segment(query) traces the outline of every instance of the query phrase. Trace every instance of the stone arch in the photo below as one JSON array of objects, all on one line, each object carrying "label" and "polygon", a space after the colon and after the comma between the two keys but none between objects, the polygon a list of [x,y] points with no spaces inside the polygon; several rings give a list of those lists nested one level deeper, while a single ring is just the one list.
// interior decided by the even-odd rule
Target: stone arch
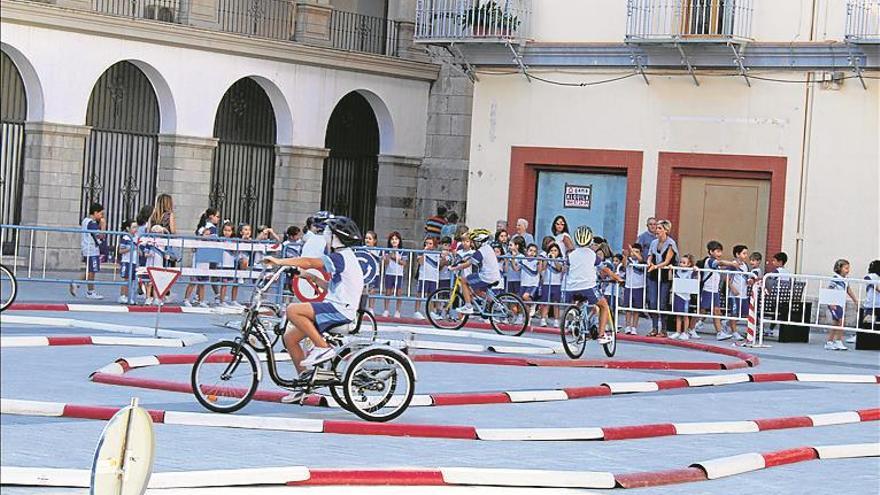
[{"label": "stone arch", "polygon": [[27,98],[27,121],[39,121],[43,120],[44,110],[44,95],[41,83],[37,73],[33,66],[25,56],[20,51],[6,43],[0,42],[0,48],[12,61],[16,67],[24,85]]}]

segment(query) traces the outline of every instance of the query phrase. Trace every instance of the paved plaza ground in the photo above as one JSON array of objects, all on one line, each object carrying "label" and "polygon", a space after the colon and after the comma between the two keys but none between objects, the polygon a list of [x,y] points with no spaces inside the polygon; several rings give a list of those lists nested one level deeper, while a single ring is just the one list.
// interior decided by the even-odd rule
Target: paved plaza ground
[{"label": "paved plaza ground", "polygon": [[[678,436],[616,441],[475,441],[382,436],[301,433],[157,424],[155,472],[304,465],[313,468],[467,467],[630,472],[684,468],[697,461],[753,452],[771,452],[795,447],[880,442],[877,421],[850,424],[746,433]],[[878,385],[787,381],[726,385],[550,402],[410,408],[394,422],[487,427],[589,427],[759,419],[880,408]],[[835,352],[822,350],[822,334],[814,333],[809,344],[772,344],[770,348],[748,350],[761,358],[758,368],[728,371],[654,370],[449,364],[417,361],[417,394],[548,389],[730,373],[785,372],[880,375],[880,354],[870,351]],[[205,412],[190,394],[90,383],[89,374],[121,357],[198,353],[206,344],[183,348],[108,346],[74,346],[1,348],[2,398],[123,407],[135,396],[146,409]],[[880,492],[880,457],[838,460],[814,460],[705,482],[629,490],[637,494],[827,493],[874,494]],[[0,466],[88,469],[104,421],[4,415],[0,419]],[[621,341],[614,360],[731,361],[732,357],[662,345]],[[357,420],[343,410],[254,401],[236,414],[319,419]],[[255,489],[247,493],[488,493],[486,489],[425,487],[419,488],[266,488]],[[234,331],[214,325],[219,319],[208,315],[170,314],[161,316],[161,328],[207,334],[208,342],[236,336]],[[42,316],[142,326],[153,325],[153,314],[10,311],[3,316]],[[102,331],[17,324],[4,321],[1,336],[104,335]],[[126,376],[188,382],[190,365],[167,365],[131,370]],[[87,493],[82,489],[49,489],[3,486],[2,493]],[[604,359],[598,346],[590,346],[583,359]],[[574,491],[534,489],[534,493],[568,493]],[[449,341],[489,344],[472,339],[443,339]],[[40,297],[35,299],[67,302],[59,292],[58,298]],[[185,493],[225,493],[219,488]],[[263,389],[275,389],[264,374]],[[590,494],[620,492],[616,490],[590,490]],[[383,332],[396,333],[392,325],[382,325]],[[554,340],[550,335],[526,334],[531,337]],[[506,488],[504,493],[533,492]]]}]

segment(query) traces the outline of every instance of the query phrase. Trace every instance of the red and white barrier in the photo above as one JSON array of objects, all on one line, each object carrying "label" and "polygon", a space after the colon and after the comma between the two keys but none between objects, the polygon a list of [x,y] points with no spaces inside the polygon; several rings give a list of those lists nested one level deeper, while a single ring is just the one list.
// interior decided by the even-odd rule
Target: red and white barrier
[{"label": "red and white barrier", "polygon": [[96,330],[131,335],[140,335],[147,338],[122,340],[118,337],[106,336],[44,337],[0,337],[0,347],[7,347],[5,343],[9,343],[8,347],[15,347],[54,345],[139,345],[146,346],[155,345],[165,347],[183,347],[205,342],[207,338],[204,334],[162,329],[157,331],[153,328],[133,325],[96,322],[67,318],[58,318],[38,317],[2,314],[0,320],[4,324],[31,325],[42,327],[87,329],[92,331]]}]

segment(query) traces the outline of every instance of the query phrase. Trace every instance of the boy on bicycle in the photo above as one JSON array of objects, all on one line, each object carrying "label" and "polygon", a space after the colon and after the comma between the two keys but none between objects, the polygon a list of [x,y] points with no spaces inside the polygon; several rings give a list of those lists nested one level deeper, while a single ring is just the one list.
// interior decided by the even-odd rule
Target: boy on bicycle
[{"label": "boy on bicycle", "polygon": [[[325,228],[331,232],[329,246],[331,253],[318,257],[276,258],[267,255],[262,262],[274,266],[292,266],[302,270],[323,268],[332,276],[327,286],[327,296],[322,302],[308,303],[292,303],[286,307],[287,320],[293,325],[284,332],[283,340],[298,373],[334,357],[336,353],[321,335],[331,328],[349,323],[355,319],[362,293],[364,277],[360,264],[351,247],[362,244],[363,238],[356,223],[347,217],[334,217],[326,220]],[[300,342],[307,336],[316,346],[305,357]],[[299,401],[302,396],[302,392],[295,392],[283,398],[282,402],[289,403]]]},{"label": "boy on bicycle", "polygon": [[[575,249],[568,254],[569,267],[566,287],[569,295],[575,301],[581,301],[586,300],[588,304],[596,306],[599,311],[599,330],[598,344],[611,343],[611,338],[606,335],[605,329],[610,311],[607,301],[597,288],[598,268],[602,264],[602,260],[592,248],[593,235],[591,230],[588,226],[582,225],[577,228],[574,234]],[[601,270],[605,276],[619,282],[623,280],[604,265]]]},{"label": "boy on bicycle", "polygon": [[476,267],[478,271],[461,278],[462,294],[465,300],[466,304],[457,309],[460,314],[474,314],[474,309],[472,305],[473,292],[477,290],[480,295],[487,289],[500,281],[500,266],[494,249],[488,241],[494,237],[488,229],[473,229],[468,235],[476,252],[461,264],[449,268],[453,271],[459,271],[467,269],[472,266]]}]

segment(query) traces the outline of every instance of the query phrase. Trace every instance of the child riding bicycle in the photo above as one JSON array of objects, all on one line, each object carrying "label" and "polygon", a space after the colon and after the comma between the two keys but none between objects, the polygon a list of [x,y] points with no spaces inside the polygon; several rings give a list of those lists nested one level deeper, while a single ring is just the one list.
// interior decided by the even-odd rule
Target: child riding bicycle
[{"label": "child riding bicycle", "polygon": [[[284,332],[283,340],[298,373],[335,357],[336,352],[321,335],[331,328],[354,321],[362,294],[364,277],[359,262],[351,248],[361,244],[363,239],[356,223],[347,217],[334,217],[326,220],[325,228],[332,233],[329,243],[330,253],[319,257],[276,258],[268,255],[262,262],[272,266],[290,266],[302,269],[325,269],[331,276],[327,289],[327,296],[323,302],[309,303],[292,303],[286,307],[287,320],[293,325]],[[315,346],[305,357],[300,342],[307,336]],[[295,392],[283,398],[281,402],[292,403],[301,399],[303,392]]]},{"label": "child riding bicycle", "polygon": [[[574,234],[574,240],[576,247],[568,256],[569,262],[567,285],[568,294],[579,305],[585,300],[599,310],[598,344],[606,344],[611,342],[611,338],[605,334],[605,330],[610,311],[607,301],[597,288],[598,268],[603,263],[591,246],[593,239],[592,231],[588,226],[582,225],[577,228]],[[621,278],[605,266],[602,266],[601,271],[609,278],[617,282],[622,282]]]},{"label": "child riding bicycle", "polygon": [[486,290],[500,281],[500,266],[494,250],[489,242],[493,237],[490,231],[486,229],[474,229],[467,234],[475,250],[474,254],[462,263],[450,268],[451,271],[459,271],[467,269],[474,265],[479,271],[460,278],[463,296],[466,304],[458,309],[459,314],[474,314],[474,309],[472,305],[473,294],[476,290],[481,297]]}]

